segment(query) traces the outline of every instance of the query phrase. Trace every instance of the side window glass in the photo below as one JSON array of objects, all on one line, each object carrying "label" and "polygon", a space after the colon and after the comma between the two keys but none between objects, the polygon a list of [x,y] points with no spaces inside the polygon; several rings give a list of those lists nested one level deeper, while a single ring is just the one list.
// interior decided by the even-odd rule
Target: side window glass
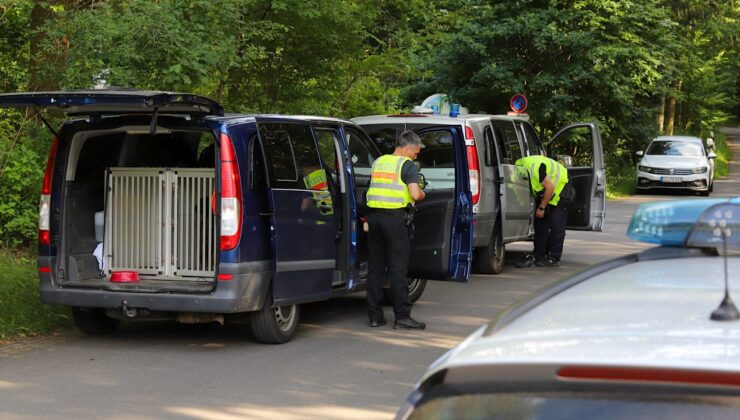
[{"label": "side window glass", "polygon": [[337,173],[337,160],[335,143],[338,138],[337,131],[333,129],[323,128],[315,128],[315,134],[319,150],[324,167],[334,173]]},{"label": "side window glass", "polygon": [[540,146],[540,141],[533,128],[530,124],[526,123],[520,123],[521,128],[527,145],[528,152],[528,156],[535,155],[544,155],[542,148]]},{"label": "side window glass", "polygon": [[485,128],[484,132],[485,146],[485,162],[486,166],[497,166],[498,159],[495,144],[495,140],[494,133],[490,125]]},{"label": "side window glass", "polygon": [[572,128],[562,133],[548,145],[550,157],[559,161],[567,167],[592,167],[594,164],[592,132],[589,127],[582,126]]},{"label": "side window glass", "polygon": [[522,152],[515,128],[512,122],[506,121],[493,121],[493,126],[499,141],[504,154],[501,161],[505,164],[513,164],[522,157]]},{"label": "side window glass", "polygon": [[455,161],[454,138],[451,131],[445,130],[443,131],[436,131],[420,134],[422,141],[425,146],[419,154],[417,160],[420,164],[421,168],[421,173],[426,177],[427,183],[427,190],[444,189],[454,189],[455,183]]},{"label": "side window glass", "polygon": [[395,125],[366,125],[362,127],[368,134],[373,141],[383,153],[389,154],[393,152],[395,148],[396,139],[400,131]]},{"label": "side window glass", "polygon": [[274,187],[281,188],[304,189],[308,188],[303,179],[314,171],[321,169],[317,149],[309,126],[301,124],[275,123],[263,123],[258,126],[267,161],[267,165],[271,183]]},{"label": "side window glass", "polygon": [[356,174],[365,175],[370,175],[372,166],[377,157],[373,151],[372,147],[368,145],[366,137],[356,129],[352,127],[345,126],[346,140],[347,142],[349,155],[352,166]]}]

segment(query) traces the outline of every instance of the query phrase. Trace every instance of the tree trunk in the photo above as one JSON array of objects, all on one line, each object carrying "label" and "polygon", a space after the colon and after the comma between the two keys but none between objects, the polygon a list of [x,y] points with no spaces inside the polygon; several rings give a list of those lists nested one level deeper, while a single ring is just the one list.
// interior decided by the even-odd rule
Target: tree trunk
[{"label": "tree trunk", "polygon": [[72,10],[78,6],[79,0],[52,0],[44,2],[36,1],[31,12],[30,23],[30,29],[33,34],[30,39],[29,46],[29,74],[28,91],[40,91],[55,90],[59,88],[59,75],[64,71],[62,56],[64,50],[69,49],[69,40],[65,37],[59,40],[57,52],[48,53],[42,50],[42,46],[47,40],[47,34],[41,30],[48,20],[54,20],[58,15],[53,11],[52,6],[61,6],[66,10]]},{"label": "tree trunk", "polygon": [[658,129],[658,133],[662,134],[664,129],[665,115],[665,110],[666,100],[665,95],[661,95],[659,103],[658,110],[656,114],[656,124]]},{"label": "tree trunk", "polygon": [[48,63],[41,50],[41,46],[46,37],[45,33],[38,30],[44,25],[46,20],[51,18],[53,13],[50,5],[45,5],[41,2],[36,2],[31,12],[30,25],[30,29],[33,34],[30,40],[29,71],[29,77],[28,90],[35,91],[53,90],[55,86],[52,80],[47,79],[43,75],[42,67]]},{"label": "tree trunk", "polygon": [[665,124],[665,133],[668,135],[673,135],[674,124],[675,118],[676,100],[676,96],[670,96],[668,101],[666,121]]}]

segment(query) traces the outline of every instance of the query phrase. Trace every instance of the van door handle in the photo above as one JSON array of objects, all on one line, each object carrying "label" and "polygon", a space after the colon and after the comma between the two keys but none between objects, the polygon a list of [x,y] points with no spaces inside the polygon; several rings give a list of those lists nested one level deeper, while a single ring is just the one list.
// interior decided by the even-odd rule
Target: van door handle
[{"label": "van door handle", "polygon": [[270,211],[266,212],[260,212],[259,215],[262,216],[273,216],[274,214],[274,212],[273,211]]}]

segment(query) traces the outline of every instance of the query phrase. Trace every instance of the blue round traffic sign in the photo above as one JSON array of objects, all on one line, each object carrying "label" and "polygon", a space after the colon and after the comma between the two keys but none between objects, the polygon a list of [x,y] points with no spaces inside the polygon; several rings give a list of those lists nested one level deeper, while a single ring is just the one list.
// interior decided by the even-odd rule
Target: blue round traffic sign
[{"label": "blue round traffic sign", "polygon": [[516,113],[522,113],[526,110],[527,106],[527,98],[522,94],[515,94],[510,101],[510,106],[512,110]]}]

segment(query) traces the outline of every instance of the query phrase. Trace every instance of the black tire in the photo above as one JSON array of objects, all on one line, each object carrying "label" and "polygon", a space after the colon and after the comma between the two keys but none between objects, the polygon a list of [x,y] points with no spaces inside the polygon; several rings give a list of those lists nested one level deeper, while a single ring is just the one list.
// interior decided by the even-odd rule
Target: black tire
[{"label": "black tire", "polygon": [[268,296],[262,309],[250,314],[249,325],[251,333],[255,340],[262,343],[271,344],[282,344],[291,340],[295,334],[298,324],[300,313],[300,308],[297,304],[278,307],[271,307],[273,301],[271,292]]},{"label": "black tire", "polygon": [[500,274],[503,270],[505,258],[505,246],[503,242],[500,225],[500,222],[497,221],[494,227],[491,239],[488,246],[476,249],[476,259],[479,272],[485,274]]},{"label": "black tire", "polygon": [[713,179],[710,184],[708,189],[708,193],[712,193],[713,191]]},{"label": "black tire", "polygon": [[[409,300],[412,304],[419,300],[423,293],[426,287],[427,283],[427,279],[412,278],[408,278],[409,296]],[[384,302],[389,305],[392,305],[392,300],[390,292],[390,289],[386,287],[383,290],[384,298]]]},{"label": "black tire", "polygon": [[117,329],[120,323],[120,320],[109,317],[106,315],[104,310],[100,308],[91,308],[73,307],[72,310],[73,320],[76,327],[84,333],[90,335],[102,335],[111,333]]}]

